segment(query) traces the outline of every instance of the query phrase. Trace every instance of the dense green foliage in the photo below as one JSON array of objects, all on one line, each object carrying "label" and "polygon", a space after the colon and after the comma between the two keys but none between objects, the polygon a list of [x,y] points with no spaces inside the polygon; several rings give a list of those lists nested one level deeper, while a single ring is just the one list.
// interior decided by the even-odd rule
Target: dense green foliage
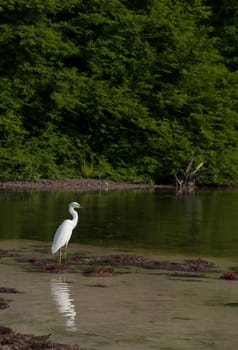
[{"label": "dense green foliage", "polygon": [[25,178],[29,179],[90,176],[132,180],[172,181],[175,174],[183,170],[192,151],[195,155],[197,162],[204,161],[204,172],[199,181],[206,183],[237,183],[238,173],[238,27],[237,23],[238,5],[235,1],[216,0],[132,0],[0,0],[0,176],[6,178]]}]

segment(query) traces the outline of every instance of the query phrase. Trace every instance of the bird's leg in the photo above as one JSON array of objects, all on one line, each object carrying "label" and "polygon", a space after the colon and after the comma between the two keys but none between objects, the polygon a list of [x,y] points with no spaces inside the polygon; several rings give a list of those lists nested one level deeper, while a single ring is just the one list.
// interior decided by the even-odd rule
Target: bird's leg
[{"label": "bird's leg", "polygon": [[67,253],[67,244],[65,247],[65,264],[66,266]]},{"label": "bird's leg", "polygon": [[61,248],[60,250],[59,255],[59,270],[61,267],[62,253],[62,252]]}]

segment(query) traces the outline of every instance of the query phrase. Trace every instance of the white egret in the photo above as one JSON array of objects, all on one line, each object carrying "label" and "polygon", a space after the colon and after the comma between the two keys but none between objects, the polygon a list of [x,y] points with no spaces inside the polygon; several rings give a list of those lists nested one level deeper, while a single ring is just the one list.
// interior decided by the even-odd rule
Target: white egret
[{"label": "white egret", "polygon": [[78,214],[75,208],[83,208],[80,204],[76,202],[73,202],[69,204],[69,213],[71,214],[73,218],[64,220],[57,229],[55,233],[51,249],[53,255],[54,254],[59,250],[60,250],[59,264],[61,265],[61,254],[62,256],[61,248],[65,246],[65,260],[66,258],[66,253],[68,244],[72,234],[73,229],[76,227],[78,220]]}]

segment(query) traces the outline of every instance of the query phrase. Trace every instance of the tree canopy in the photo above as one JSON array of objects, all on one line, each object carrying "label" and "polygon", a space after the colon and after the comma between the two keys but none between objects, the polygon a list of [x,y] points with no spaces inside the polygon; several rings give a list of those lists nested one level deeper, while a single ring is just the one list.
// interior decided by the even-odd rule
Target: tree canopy
[{"label": "tree canopy", "polygon": [[238,58],[237,54],[238,28],[237,24],[238,6],[235,1],[213,0],[142,0],[67,0],[0,0],[0,176],[4,178],[27,179],[93,176],[138,181],[172,182],[175,174],[183,169],[193,151],[198,162],[204,161],[204,174],[199,181],[212,184],[237,183],[238,169]]}]

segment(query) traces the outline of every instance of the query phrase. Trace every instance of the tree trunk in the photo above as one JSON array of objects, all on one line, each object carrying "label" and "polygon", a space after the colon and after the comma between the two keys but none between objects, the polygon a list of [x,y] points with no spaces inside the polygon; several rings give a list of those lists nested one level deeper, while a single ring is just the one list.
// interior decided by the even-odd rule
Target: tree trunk
[{"label": "tree trunk", "polygon": [[195,181],[197,174],[197,173],[202,166],[203,166],[203,162],[202,162],[193,170],[192,171],[192,167],[194,160],[194,155],[192,154],[189,161],[185,172],[183,172],[181,176],[179,176],[175,175],[176,181],[176,189],[179,193],[188,192],[193,192],[195,188]]}]

